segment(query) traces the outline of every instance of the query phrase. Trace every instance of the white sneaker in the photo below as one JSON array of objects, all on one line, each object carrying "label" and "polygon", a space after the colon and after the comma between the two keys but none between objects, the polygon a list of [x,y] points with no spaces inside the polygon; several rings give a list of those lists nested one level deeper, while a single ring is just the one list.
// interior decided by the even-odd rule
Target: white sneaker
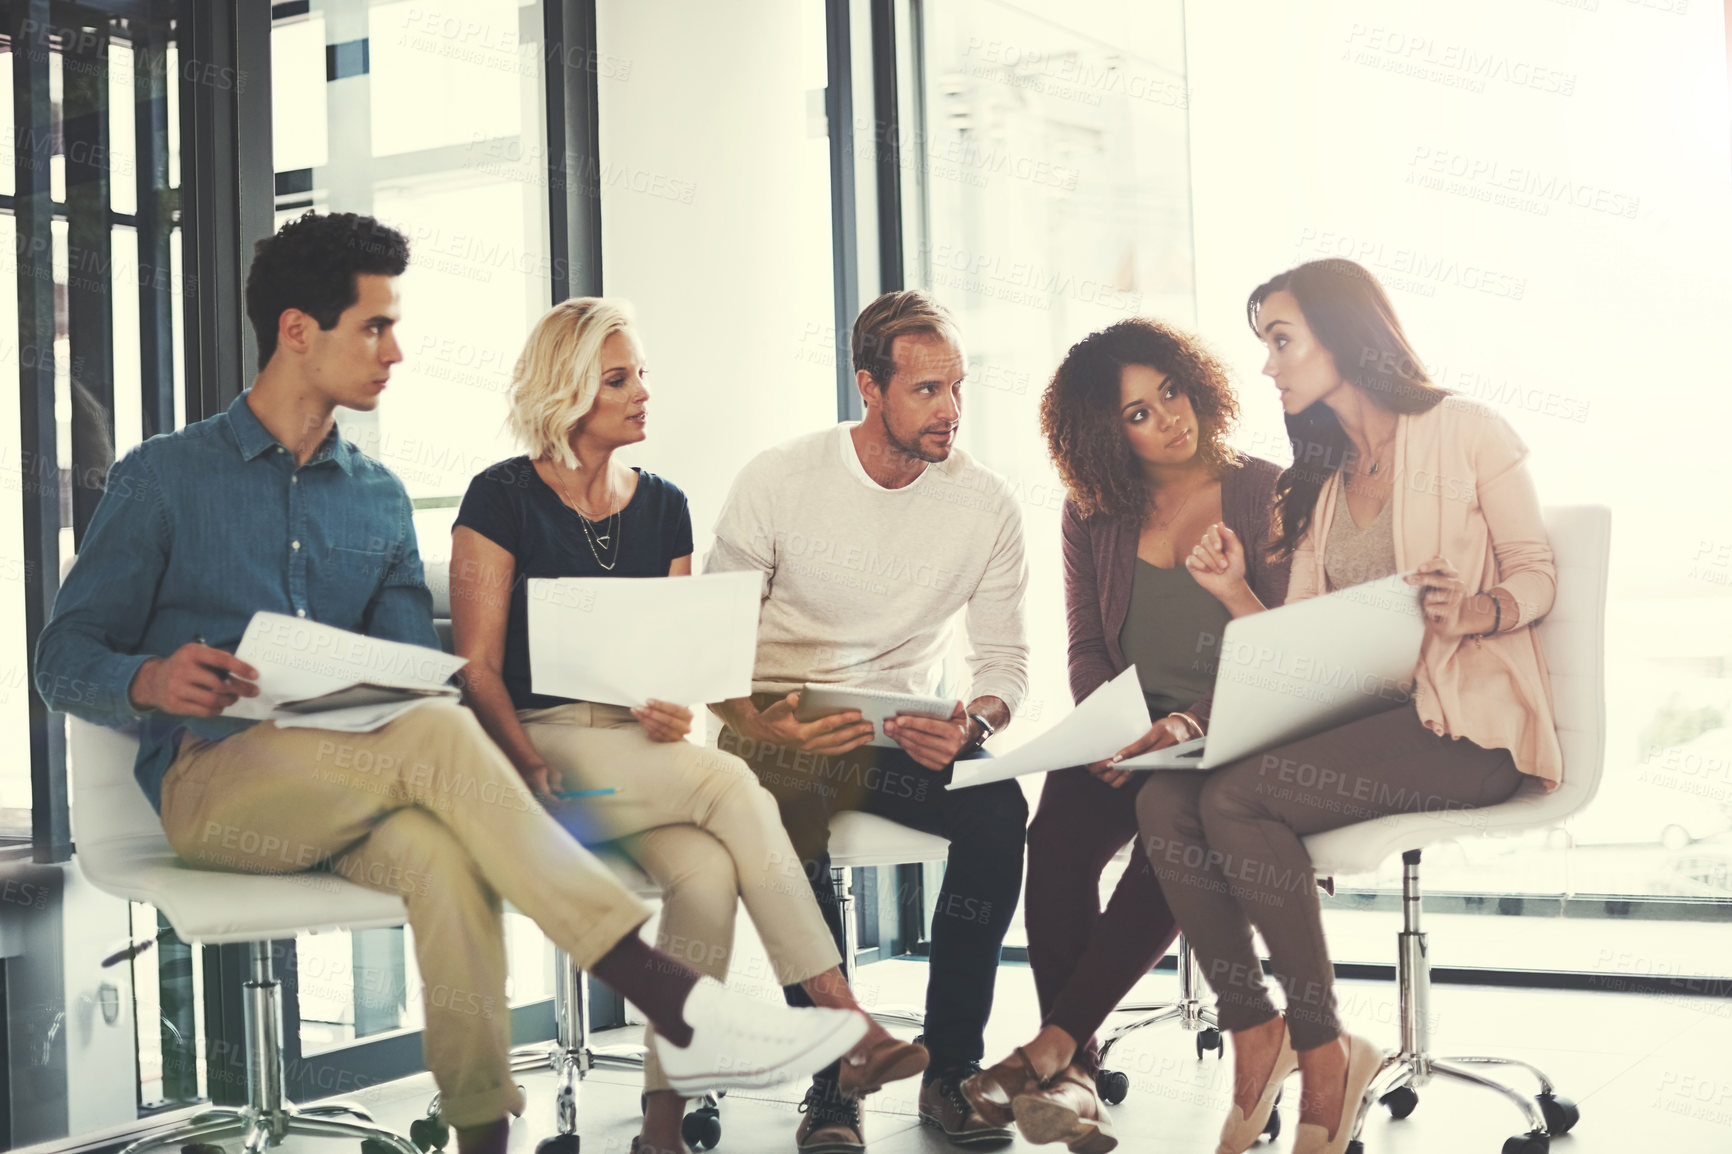
[{"label": "white sneaker", "polygon": [[851,1050],[867,1032],[868,1022],[860,1012],[832,1009],[797,1009],[731,993],[713,978],[701,977],[688,996],[681,1015],[693,1031],[689,1045],[679,1048],[657,1034],[652,1043],[671,1089],[687,1097],[716,1090],[759,1088],[807,1078]]}]

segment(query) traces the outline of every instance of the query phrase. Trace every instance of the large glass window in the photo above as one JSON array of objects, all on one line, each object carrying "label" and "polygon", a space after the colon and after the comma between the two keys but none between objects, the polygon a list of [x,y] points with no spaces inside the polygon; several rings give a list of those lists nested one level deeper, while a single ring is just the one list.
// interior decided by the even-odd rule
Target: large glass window
[{"label": "large glass window", "polygon": [[[1724,390],[1703,387],[1715,358],[1706,317],[1726,303],[1709,256],[1724,239],[1725,138],[1708,110],[1724,106],[1722,61],[1716,51],[1688,53],[1686,22],[1587,20],[1582,12],[1525,12],[1510,19],[1456,10],[1356,19],[1297,9],[1254,25],[1208,5],[1081,3],[1057,13],[985,0],[924,4],[924,124],[903,133],[904,190],[923,190],[907,217],[924,229],[910,273],[959,313],[972,364],[964,443],[1009,478],[1027,505],[1033,686],[1023,736],[1069,708],[1056,521],[1063,494],[1038,436],[1037,397],[1071,341],[1124,315],[1150,315],[1194,329],[1235,367],[1244,415],[1238,446],[1285,465],[1291,453],[1242,309],[1248,290],[1277,271],[1323,255],[1356,258],[1380,276],[1436,381],[1502,411],[1527,441],[1542,501],[1610,503],[1616,527],[1607,639],[1608,745],[1600,796],[1563,827],[1504,838],[1465,837],[1427,851],[1425,885],[1438,917],[1509,914],[1496,933],[1442,934],[1453,965],[1602,972],[1728,974],[1717,940],[1732,906],[1732,557],[1719,518],[1695,516],[1700,494],[1717,491],[1718,431],[1731,410]],[[1342,879],[1326,910],[1340,959],[1386,962],[1401,866],[1392,858],[1375,876]],[[1607,86],[1622,45],[1636,56],[1643,97]],[[1646,963],[1612,944],[1630,932],[1609,918],[1640,918]],[[1453,46],[1422,69],[1400,55],[1413,44]],[[1633,471],[1611,464],[1665,445],[1661,458]],[[1631,405],[1632,381],[1651,384]]]},{"label": "large glass window", "polygon": [[[1039,432],[1038,403],[1049,375],[1070,345],[1089,332],[1132,315],[1153,315],[1189,328],[1195,321],[1182,5],[1177,3],[1071,6],[1061,19],[989,0],[924,4],[924,124],[910,122],[901,142],[904,193],[924,187],[927,199],[905,215],[917,222],[909,280],[923,284],[957,314],[969,360],[961,443],[1007,479],[1022,503],[1029,562],[1030,694],[1004,741],[1008,749],[1070,710],[1059,519],[1065,493]],[[1020,917],[1009,941],[1021,942]]]},{"label": "large glass window", "polygon": [[[551,303],[541,4],[516,0],[466,0],[462,3],[373,3],[345,0],[273,24],[273,131],[279,224],[309,209],[370,213],[409,237],[412,259],[402,282],[404,317],[396,332],[405,355],[377,412],[338,411],[343,433],[401,477],[417,508],[416,527],[424,560],[449,557],[451,521],[471,477],[513,451],[503,428],[509,373],[530,326]],[[302,1054],[323,1054],[389,1031],[420,1028],[424,1021],[411,932],[407,928],[302,936],[297,942]],[[525,1004],[552,995],[546,943],[527,920],[511,915],[512,1004]]]},{"label": "large glass window", "polygon": [[[178,112],[173,23],[138,11],[123,19],[56,5],[47,24],[22,19],[18,41],[0,44],[0,103],[8,127],[0,169],[0,244],[11,257],[0,283],[0,362],[29,397],[35,368],[53,362],[52,392],[46,396],[51,445],[21,425],[18,401],[0,408],[0,589],[0,641],[13,655],[0,680],[0,732],[9,754],[0,768],[0,839],[30,836],[32,815],[56,817],[54,797],[33,796],[25,584],[43,561],[24,539],[24,507],[48,498],[46,536],[57,537],[60,562],[70,561],[109,462],[161,428],[146,414],[151,400],[180,392],[179,220],[172,208],[179,168],[173,125]],[[100,893],[71,866],[43,866],[35,903],[9,903],[0,914],[11,949],[4,960],[7,995],[3,1017],[10,1062],[6,1141],[29,1143],[132,1121],[138,1108],[197,1098],[201,1089],[195,955],[160,929],[157,911]],[[38,236],[22,235],[20,220],[39,175],[48,177]],[[44,69],[46,100],[17,102],[19,69]],[[40,313],[19,292],[47,295]],[[87,1022],[77,1018],[79,1008],[101,1007]],[[114,950],[130,937],[140,945],[132,952]],[[44,467],[45,449],[53,452],[57,468]]]},{"label": "large glass window", "polygon": [[[1732,402],[1710,382],[1720,353],[1706,318],[1728,303],[1716,256],[1725,246],[1726,150],[1722,42],[1690,19],[1597,20],[1586,11],[1481,13],[1454,6],[1360,21],[1309,15],[1302,26],[1240,26],[1207,5],[1187,4],[1187,49],[1199,97],[1192,108],[1198,256],[1217,289],[1199,296],[1200,326],[1239,367],[1250,439],[1272,457],[1281,442],[1257,346],[1243,326],[1247,290],[1281,268],[1327,255],[1355,258],[1380,278],[1434,379],[1503,413],[1527,443],[1541,502],[1608,504],[1615,524],[1606,638],[1607,746],[1599,795],[1561,828],[1506,838],[1465,837],[1427,852],[1425,880],[1437,911],[1505,913],[1494,932],[1439,934],[1457,964],[1617,973],[1732,974],[1719,943],[1732,910],[1727,865],[1731,851],[1732,591],[1728,591],[1724,523],[1697,495],[1723,488],[1720,446]],[[1392,860],[1374,877],[1342,883],[1375,896],[1338,901],[1391,908],[1400,867]],[[1386,916],[1365,948],[1387,957]],[[1433,47],[1411,60],[1393,50],[1419,38]],[[1361,919],[1342,909],[1335,914],[1343,941]],[[1281,108],[1280,126],[1259,111]]]}]

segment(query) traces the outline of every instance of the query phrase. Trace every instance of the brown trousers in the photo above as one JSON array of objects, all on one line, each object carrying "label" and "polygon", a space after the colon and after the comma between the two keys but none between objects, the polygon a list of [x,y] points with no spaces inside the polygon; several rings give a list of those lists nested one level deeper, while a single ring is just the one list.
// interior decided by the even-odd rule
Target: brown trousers
[{"label": "brown trousers", "polygon": [[1466,830],[1474,828],[1473,808],[1500,803],[1513,795],[1523,779],[1509,752],[1435,734],[1424,726],[1411,706],[1402,706],[1207,772],[1153,771],[1137,796],[1137,815],[1142,842],[1169,904],[1217,995],[1221,1027],[1229,1032],[1255,1026],[1276,1014],[1252,940],[1253,927],[1261,934],[1286,994],[1286,1011],[1293,1047],[1303,1050],[1324,1044],[1340,1034],[1333,991],[1333,967],[1325,942],[1315,875],[1301,838],[1397,812],[1456,812]]}]

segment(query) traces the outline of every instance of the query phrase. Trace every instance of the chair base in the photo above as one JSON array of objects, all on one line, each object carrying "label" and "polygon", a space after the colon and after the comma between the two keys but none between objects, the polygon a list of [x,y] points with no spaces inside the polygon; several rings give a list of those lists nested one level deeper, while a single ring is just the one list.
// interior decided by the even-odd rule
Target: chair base
[{"label": "chair base", "polygon": [[[581,1086],[589,1071],[597,1067],[643,1070],[647,1049],[643,1044],[591,1045],[587,1019],[588,993],[587,975],[578,969],[563,950],[555,950],[555,965],[559,980],[554,1000],[558,1037],[553,1043],[537,1043],[516,1048],[509,1055],[513,1072],[547,1069],[555,1074],[555,1134],[537,1145],[538,1154],[575,1154],[578,1148],[577,1123]],[[715,1146],[720,1138],[719,1093],[700,1096],[682,1121],[682,1133],[688,1145],[699,1151]],[[437,1114],[437,1098],[430,1111]]]},{"label": "chair base", "polygon": [[641,1045],[593,1046],[587,1044],[571,1047],[556,1042],[523,1047],[511,1051],[511,1067],[514,1072],[546,1069],[556,1076],[555,1107],[557,1134],[564,1136],[577,1134],[577,1114],[581,1083],[589,1071],[597,1066],[641,1070],[644,1065],[645,1047]]},{"label": "chair base", "polygon": [[[361,1142],[365,1154],[421,1154],[418,1148],[406,1138],[371,1124],[372,1118],[362,1107],[340,1103],[329,1103],[301,1108],[286,1106],[265,1113],[250,1107],[206,1110],[168,1131],[144,1138],[124,1148],[121,1154],[144,1154],[148,1151],[178,1150],[211,1154],[199,1148],[210,1146],[223,1148],[239,1137],[241,1154],[260,1154],[290,1138],[327,1138]],[[337,1121],[333,1115],[350,1114],[360,1122]]]},{"label": "chair base", "polygon": [[[1383,1103],[1397,1120],[1409,1116],[1418,1104],[1418,1091],[1434,1078],[1447,1078],[1501,1094],[1521,1111],[1529,1128],[1505,1141],[1502,1154],[1547,1154],[1550,1138],[1568,1132],[1577,1122],[1580,1114],[1574,1102],[1558,1096],[1552,1083],[1540,1069],[1521,1060],[1486,1056],[1432,1058],[1430,1051],[1430,974],[1427,938],[1421,927],[1420,850],[1403,853],[1403,928],[1398,936],[1397,979],[1403,1048],[1388,1053],[1357,1107],[1348,1154],[1363,1154],[1362,1131],[1372,1105]],[[1539,1094],[1531,1098],[1510,1086],[1473,1069],[1482,1066],[1509,1066],[1524,1069],[1539,1083]]]},{"label": "chair base", "polygon": [[[1407,1117],[1418,1106],[1419,1090],[1435,1078],[1448,1079],[1498,1093],[1521,1111],[1528,1129],[1505,1140],[1503,1154],[1546,1154],[1551,1138],[1567,1132],[1579,1118],[1577,1107],[1569,1099],[1558,1096],[1549,1078],[1532,1064],[1514,1059],[1480,1056],[1434,1058],[1424,1055],[1390,1053],[1359,1104],[1353,1140],[1348,1147],[1349,1154],[1364,1154],[1360,1133],[1373,1105],[1383,1104],[1397,1120]],[[1473,1066],[1515,1066],[1527,1071],[1539,1083],[1539,1093],[1531,1098],[1506,1083],[1475,1071]]]},{"label": "chair base", "polygon": [[1141,1030],[1171,1023],[1188,1032],[1198,1033],[1198,1058],[1207,1050],[1215,1050],[1219,1056],[1223,1049],[1218,1016],[1213,1008],[1194,998],[1168,1003],[1124,1003],[1115,1007],[1115,1012],[1147,1015],[1113,1028],[1101,1044],[1100,1059],[1104,1063],[1112,1047],[1126,1036]]},{"label": "chair base", "polygon": [[1217,1012],[1198,997],[1199,984],[1194,957],[1185,937],[1181,934],[1176,944],[1180,998],[1174,1002],[1122,1003],[1114,1008],[1116,1013],[1131,1013],[1145,1016],[1113,1028],[1101,1044],[1098,1057],[1102,1068],[1096,1077],[1097,1089],[1108,1104],[1116,1104],[1124,1099],[1128,1090],[1128,1079],[1123,1073],[1106,1068],[1107,1059],[1113,1047],[1130,1033],[1171,1022],[1196,1035],[1196,1054],[1200,1061],[1208,1050],[1215,1050],[1218,1059],[1224,1055],[1224,1045]]}]

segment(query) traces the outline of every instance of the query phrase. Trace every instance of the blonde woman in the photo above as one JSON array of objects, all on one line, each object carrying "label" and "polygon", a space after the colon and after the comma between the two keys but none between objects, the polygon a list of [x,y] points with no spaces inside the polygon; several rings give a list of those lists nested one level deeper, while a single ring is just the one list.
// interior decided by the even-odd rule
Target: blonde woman
[{"label": "blonde woman", "polygon": [[[639,709],[555,698],[532,692],[529,670],[527,578],[684,576],[691,574],[692,533],[686,497],[671,481],[614,460],[615,450],[646,439],[649,394],[644,354],[623,301],[580,297],[558,304],[538,321],[514,370],[509,425],[528,452],[485,469],[469,486],[453,530],[451,591],[456,651],[467,659],[465,699],[531,788],[553,807],[561,790],[612,788],[616,792],[579,803],[595,838],[617,841],[665,890],[658,944],[709,976],[726,979],[738,896],[758,930],[780,984],[802,984],[818,1006],[859,1009],[838,967],[839,958],[771,798],[739,758],[686,741],[693,715],[684,705],[652,700]],[[899,1042],[875,1024],[843,1064],[842,1091],[856,1097],[924,1069],[928,1056],[921,1046]],[[683,1101],[663,1076],[652,1053],[646,1063],[646,1107],[642,1132],[632,1146],[640,1154],[680,1154]]]}]

